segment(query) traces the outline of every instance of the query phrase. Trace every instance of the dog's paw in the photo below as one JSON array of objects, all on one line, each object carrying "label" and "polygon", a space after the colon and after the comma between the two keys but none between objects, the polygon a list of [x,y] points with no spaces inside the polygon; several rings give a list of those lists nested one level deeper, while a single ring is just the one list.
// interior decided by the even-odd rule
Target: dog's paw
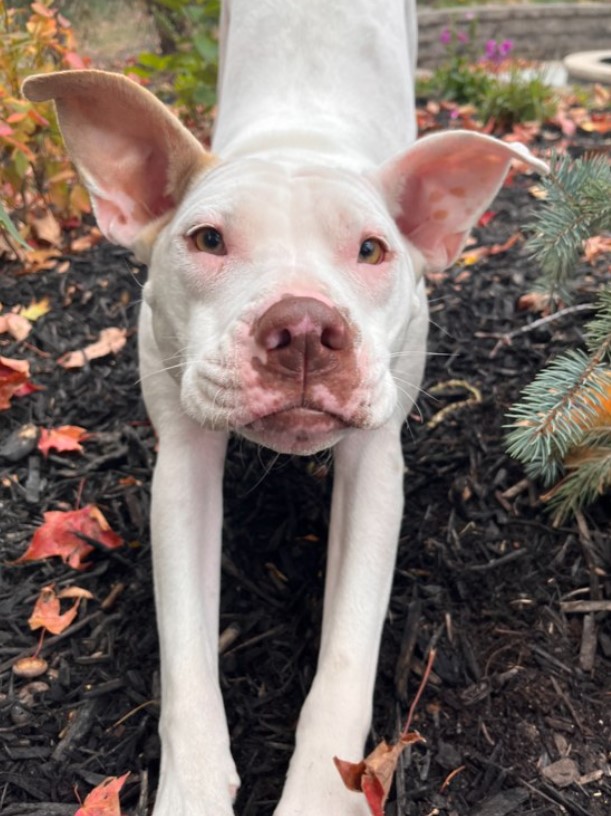
[{"label": "dog's paw", "polygon": [[236,786],[231,786],[232,790],[228,789],[225,795],[220,795],[210,790],[201,790],[202,785],[198,785],[199,790],[189,790],[185,791],[181,788],[170,783],[166,783],[158,789],[152,816],[233,816],[232,800],[235,796]]},{"label": "dog's paw", "polygon": [[233,816],[232,805],[240,785],[239,777],[234,769],[227,774],[220,773],[218,769],[210,769],[202,762],[200,773],[188,780],[183,775],[165,772],[162,776],[157,793],[152,816]]},{"label": "dog's paw", "polygon": [[275,811],[273,816],[372,816],[363,793],[350,791],[344,787],[340,779],[339,786],[334,785],[330,787],[323,785],[312,786],[307,790],[302,790],[300,796],[294,791],[286,791],[283,796]]},{"label": "dog's paw", "polygon": [[363,794],[346,788],[332,759],[332,754],[323,757],[320,754],[307,764],[296,762],[292,763],[279,804],[274,812],[274,816],[370,816],[370,812]]}]

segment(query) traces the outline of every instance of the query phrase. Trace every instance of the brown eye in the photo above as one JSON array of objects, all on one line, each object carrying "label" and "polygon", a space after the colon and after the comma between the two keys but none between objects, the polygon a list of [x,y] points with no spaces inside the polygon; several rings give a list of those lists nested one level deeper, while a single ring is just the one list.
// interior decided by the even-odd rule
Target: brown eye
[{"label": "brown eye", "polygon": [[359,252],[358,262],[373,265],[379,264],[386,258],[386,248],[380,240],[375,238],[369,238],[362,242]]},{"label": "brown eye", "polygon": [[221,256],[226,254],[226,247],[221,233],[216,229],[212,227],[202,227],[189,234],[197,251]]}]

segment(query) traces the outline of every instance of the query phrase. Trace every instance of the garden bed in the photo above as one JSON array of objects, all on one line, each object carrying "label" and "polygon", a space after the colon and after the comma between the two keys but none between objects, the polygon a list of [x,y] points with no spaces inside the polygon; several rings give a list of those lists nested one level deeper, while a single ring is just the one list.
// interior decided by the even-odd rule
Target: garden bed
[{"label": "garden bed", "polygon": [[[539,315],[517,310],[520,297],[529,290],[536,273],[520,241],[479,264],[458,266],[429,283],[432,317],[429,359],[422,398],[404,431],[406,508],[394,587],[384,637],[371,740],[396,737],[420,681],[426,652],[434,643],[439,656],[413,723],[428,741],[405,754],[388,809],[389,816],[607,816],[611,810],[610,744],[611,628],[609,615],[567,611],[566,602],[610,598],[611,544],[608,526],[609,501],[602,502],[577,523],[554,528],[538,497],[540,488],[525,481],[520,467],[505,454],[502,429],[505,412],[552,352],[581,344],[586,310],[537,324]],[[48,297],[50,306],[25,344],[3,340],[2,355],[30,359],[33,381],[43,389],[16,400],[2,415],[1,445],[21,425],[81,425],[92,434],[82,455],[25,451],[21,457],[0,460],[0,555],[5,566],[0,574],[0,808],[4,816],[72,816],[77,798],[105,777],[131,772],[121,797],[125,814],[144,816],[154,797],[158,771],[158,656],[151,583],[148,515],[155,440],[140,398],[136,362],[136,313],[145,274],[125,251],[103,243],[84,253],[63,256],[53,269],[33,275],[7,265],[0,280],[0,300],[6,309]],[[331,471],[329,459],[276,458],[240,441],[232,443],[225,488],[227,506],[221,623],[226,645],[221,656],[221,673],[235,756],[243,780],[236,811],[243,816],[271,814],[280,793],[300,704],[314,674],[320,623]],[[30,565],[8,566],[22,553],[46,510],[71,509],[96,503],[127,544],[119,550],[94,552],[92,569],[78,574],[54,559]],[[26,622],[42,585],[85,586],[96,598],[82,604],[77,621],[62,635],[47,638],[42,649],[50,668],[35,687],[12,673],[13,661],[37,647]],[[481,244],[503,244],[520,229],[535,201],[529,191],[535,179],[517,175],[495,201],[493,221],[475,232]],[[127,329],[128,343],[119,353],[68,372],[55,363],[60,354],[87,344],[109,325]],[[588,304],[609,274],[604,258],[585,271],[577,300]],[[604,149],[605,139],[578,129],[568,147],[579,154],[587,147]]]}]

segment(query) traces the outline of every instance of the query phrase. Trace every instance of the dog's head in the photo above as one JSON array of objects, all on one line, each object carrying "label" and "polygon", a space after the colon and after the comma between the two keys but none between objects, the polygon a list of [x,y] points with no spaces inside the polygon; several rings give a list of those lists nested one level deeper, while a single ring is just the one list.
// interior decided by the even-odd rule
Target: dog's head
[{"label": "dog's head", "polygon": [[457,257],[469,232],[500,187],[512,157],[517,157],[544,171],[546,166],[521,147],[459,130],[426,138],[380,168],[361,169],[324,153],[260,154],[226,160],[210,155],[154,96],[123,76],[95,71],[72,71],[29,78],[23,92],[32,100],[54,99],[66,144],[89,190],[100,229],[110,240],[129,247],[151,267],[143,296],[150,309],[161,362],[179,382],[184,411],[208,428],[234,430],[278,450],[308,452],[330,446],[347,428],[377,428],[394,415],[403,418],[415,396],[423,367],[426,318],[422,272],[446,268]]}]

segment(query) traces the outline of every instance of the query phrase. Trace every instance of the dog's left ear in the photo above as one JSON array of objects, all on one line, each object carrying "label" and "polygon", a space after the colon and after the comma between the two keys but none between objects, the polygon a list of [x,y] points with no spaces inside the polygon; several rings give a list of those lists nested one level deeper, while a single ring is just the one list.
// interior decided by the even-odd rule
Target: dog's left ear
[{"label": "dog's left ear", "polygon": [[496,195],[502,184],[512,159],[519,159],[542,173],[549,172],[544,162],[534,157],[524,145],[502,142],[490,137],[468,131],[452,131],[426,137],[418,141],[402,155],[386,163],[378,172],[378,178],[391,211],[402,233],[424,256],[427,270],[440,271],[448,267],[458,256],[471,230]]},{"label": "dog's left ear", "polygon": [[23,94],[32,101],[54,100],[66,146],[90,193],[100,229],[111,241],[133,248],[146,225],[169,212],[178,204],[193,174],[213,161],[209,154],[156,97],[123,75],[94,70],[77,70],[31,76],[23,85]]}]

